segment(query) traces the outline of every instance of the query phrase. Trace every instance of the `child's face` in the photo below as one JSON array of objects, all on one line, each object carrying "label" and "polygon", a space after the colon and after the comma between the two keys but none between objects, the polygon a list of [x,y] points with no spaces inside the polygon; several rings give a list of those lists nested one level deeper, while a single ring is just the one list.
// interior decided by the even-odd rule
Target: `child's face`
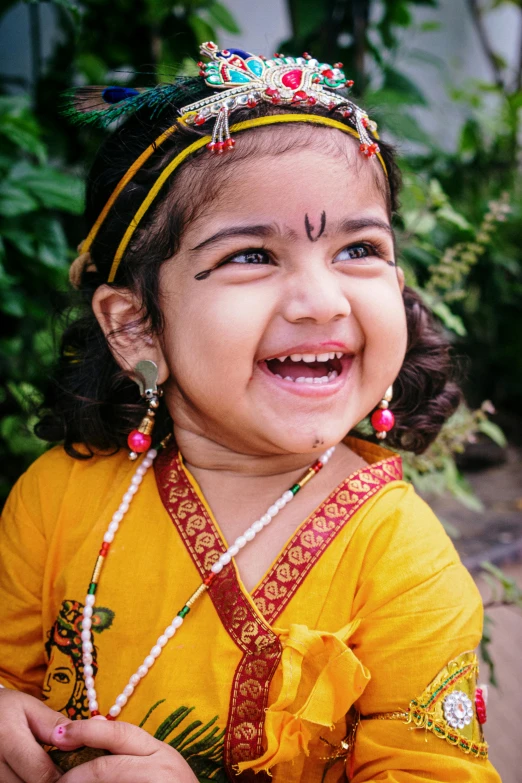
[{"label": "child's face", "polygon": [[[385,200],[376,180],[384,175],[378,162],[362,159],[353,140],[346,139],[346,157],[306,149],[268,157],[256,157],[227,166],[227,177],[218,195],[186,229],[179,252],[162,266],[160,287],[165,324],[161,347],[171,374],[163,389],[175,426],[191,430],[238,452],[261,454],[312,452],[337,442],[376,405],[399,372],[405,354],[407,334],[401,290],[402,279],[393,265],[394,247]],[[318,357],[318,363],[275,359],[291,356]],[[342,354],[342,358],[325,358],[325,354]]]}]

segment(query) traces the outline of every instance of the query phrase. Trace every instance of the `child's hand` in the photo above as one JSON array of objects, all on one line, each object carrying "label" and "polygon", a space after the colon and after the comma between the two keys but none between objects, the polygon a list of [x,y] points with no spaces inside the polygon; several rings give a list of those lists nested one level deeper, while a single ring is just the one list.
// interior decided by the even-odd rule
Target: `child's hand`
[{"label": "child's hand", "polygon": [[74,721],[64,726],[58,726],[53,735],[52,743],[62,750],[71,750],[83,746],[106,749],[114,755],[101,757],[76,767],[65,774],[59,783],[104,783],[197,783],[197,778],[180,754],[167,744],[150,736],[147,732],[129,723],[108,721],[96,718],[82,721]]},{"label": "child's hand", "polygon": [[56,768],[47,754],[36,740],[51,745],[53,731],[57,726],[71,723],[65,716],[52,710],[36,698],[13,690],[0,689],[0,783],[54,783],[62,777],[62,773]]}]

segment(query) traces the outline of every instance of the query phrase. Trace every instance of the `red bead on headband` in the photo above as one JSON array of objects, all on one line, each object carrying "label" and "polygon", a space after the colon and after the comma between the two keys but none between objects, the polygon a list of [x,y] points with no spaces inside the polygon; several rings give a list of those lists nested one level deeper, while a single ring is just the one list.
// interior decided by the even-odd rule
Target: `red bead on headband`
[{"label": "red bead on headband", "polygon": [[[181,105],[179,122],[165,130],[138,158],[120,180],[79,250],[82,256],[73,263],[71,281],[78,288],[82,272],[90,263],[90,248],[109,212],[122,191],[148,159],[178,128],[180,124],[201,126],[213,120],[212,134],[196,140],[167,163],[130,222],[117,248],[107,282],[113,282],[124,254],[135,231],[166,181],[188,157],[204,147],[217,154],[233,149],[235,142],[230,133],[266,125],[301,122],[334,127],[358,139],[360,151],[368,158],[377,157],[386,175],[386,167],[377,143],[377,126],[359,106],[337,92],[354,84],[343,74],[341,62],[332,66],[318,61],[307,54],[296,58],[277,55],[271,60],[237,49],[219,50],[216,44],[208,42],[201,46],[201,53],[209,58],[209,63],[199,63],[201,77],[207,86],[216,90],[211,95],[187,104],[182,103],[189,95],[201,94],[201,86],[195,79],[179,78],[171,84],[163,84],[147,89],[108,86],[79,88],[73,92],[71,104],[65,113],[75,121],[85,124],[96,123],[106,127],[116,120],[145,108],[154,116],[173,104]],[[342,122],[333,117],[304,112],[268,115],[245,120],[229,128],[229,118],[236,110],[254,108],[261,102],[277,105],[306,107],[321,106],[351,123]]]}]

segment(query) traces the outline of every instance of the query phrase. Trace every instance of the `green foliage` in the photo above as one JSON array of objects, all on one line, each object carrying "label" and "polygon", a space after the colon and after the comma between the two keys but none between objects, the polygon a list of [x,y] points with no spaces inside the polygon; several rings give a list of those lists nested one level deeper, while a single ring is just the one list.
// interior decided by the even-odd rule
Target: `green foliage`
[{"label": "green foliage", "polygon": [[31,431],[35,422],[34,410],[40,401],[46,367],[50,364],[53,354],[50,332],[52,306],[50,292],[64,290],[69,266],[73,256],[64,229],[64,215],[79,215],[83,210],[83,185],[79,179],[48,163],[47,149],[42,139],[42,131],[26,100],[13,97],[0,97],[0,308],[6,327],[0,342],[0,458],[5,472],[0,484],[0,494],[5,495],[12,481],[44,448]]},{"label": "green foliage", "polygon": [[490,598],[483,603],[486,610],[484,621],[484,628],[480,648],[482,658],[489,669],[489,680],[493,686],[498,686],[495,669],[495,664],[490,652],[490,646],[492,641],[494,621],[490,610],[500,606],[506,606],[516,610],[522,610],[522,590],[515,580],[504,573],[500,568],[489,562],[482,562],[481,567],[481,576],[490,587]]},{"label": "green foliage", "polygon": [[463,453],[467,444],[476,440],[477,434],[481,433],[488,436],[501,447],[506,446],[506,439],[499,427],[488,419],[488,414],[495,413],[491,403],[487,401],[478,409],[473,411],[463,404],[446,423],[436,441],[421,455],[415,455],[406,452],[402,453],[405,477],[412,482],[421,492],[442,494],[448,492],[458,499],[467,507],[478,512],[482,511],[482,505],[466,481],[457,469],[454,455]]}]

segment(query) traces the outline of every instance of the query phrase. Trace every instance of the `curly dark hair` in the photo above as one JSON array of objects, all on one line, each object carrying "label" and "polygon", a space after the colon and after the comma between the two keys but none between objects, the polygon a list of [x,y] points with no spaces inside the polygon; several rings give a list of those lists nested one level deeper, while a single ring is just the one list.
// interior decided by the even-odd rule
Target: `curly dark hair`
[{"label": "curly dark hair", "polygon": [[[128,432],[137,426],[145,412],[136,385],[116,362],[90,305],[96,288],[106,282],[117,247],[130,220],[168,162],[201,135],[208,133],[208,128],[181,127],[157,149],[120,194],[91,247],[91,258],[97,270],[84,270],[74,312],[81,315],[70,322],[62,335],[60,357],[45,394],[42,415],[35,429],[37,436],[50,442],[63,442],[68,455],[85,459],[97,452],[112,453],[126,444]],[[265,152],[282,153],[292,148],[336,143],[328,129],[298,122],[291,126],[268,126],[244,131],[233,155],[212,156],[203,149],[188,159],[165,184],[134,235],[118,271],[115,285],[129,288],[139,296],[143,314],[141,328],[158,334],[163,326],[158,285],[159,266],[177,252],[184,228],[211,199],[225,178],[228,166],[253,154],[250,139]],[[408,345],[403,365],[394,385],[394,398],[391,406],[397,422],[388,436],[387,444],[418,453],[423,453],[460,402],[461,392],[453,380],[450,344],[417,293],[406,286],[403,296],[407,319]],[[91,227],[120,179],[142,152],[179,117],[178,106],[171,105],[153,119],[138,112],[109,137],[101,147],[87,179],[86,224]],[[391,219],[397,211],[401,179],[393,148],[380,140],[381,153],[387,168],[388,179],[376,165],[376,180],[387,203]],[[234,113],[234,122],[274,113],[302,112],[329,115],[322,107],[274,106],[262,103],[255,109],[240,109]],[[162,438],[172,426],[164,405],[155,427],[155,438]],[[190,101],[194,100],[194,84],[190,88]],[[201,97],[211,92],[202,85]]]}]

